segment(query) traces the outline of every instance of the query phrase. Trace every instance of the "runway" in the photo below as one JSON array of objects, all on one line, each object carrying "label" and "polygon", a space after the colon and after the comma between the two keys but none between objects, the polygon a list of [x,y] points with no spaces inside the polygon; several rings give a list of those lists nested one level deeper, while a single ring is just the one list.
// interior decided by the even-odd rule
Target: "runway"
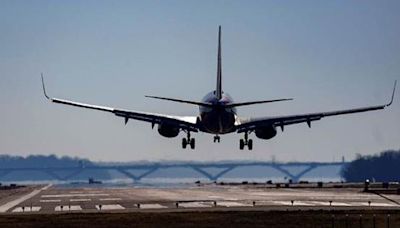
[{"label": "runway", "polygon": [[400,195],[381,195],[363,192],[358,188],[267,188],[263,186],[242,185],[232,186],[223,186],[210,184],[206,185],[171,188],[131,187],[86,187],[68,188],[57,186],[39,186],[31,192],[16,196],[1,199],[0,213],[7,214],[19,214],[36,213],[43,214],[66,213],[125,212],[164,212],[187,211],[224,211],[228,210],[249,211],[254,210],[258,211],[298,209],[303,210],[366,210],[370,209],[383,210],[400,210]]}]

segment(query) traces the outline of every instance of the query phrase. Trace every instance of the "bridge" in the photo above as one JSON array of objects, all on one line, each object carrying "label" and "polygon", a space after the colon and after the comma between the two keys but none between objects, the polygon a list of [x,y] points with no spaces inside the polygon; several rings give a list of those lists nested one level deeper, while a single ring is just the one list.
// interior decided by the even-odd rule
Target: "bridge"
[{"label": "bridge", "polygon": [[[245,167],[269,167],[279,172],[286,178],[290,179],[294,182],[298,182],[304,175],[317,168],[329,166],[335,166],[342,167],[348,164],[347,162],[292,162],[288,163],[266,162],[210,162],[196,163],[192,162],[186,163],[151,163],[141,164],[119,165],[86,165],[82,163],[75,167],[30,167],[8,168],[0,167],[0,179],[14,172],[25,172],[28,174],[33,171],[46,173],[53,180],[63,181],[74,180],[75,177],[84,172],[90,170],[116,171],[126,176],[135,182],[139,182],[144,178],[157,171],[162,172],[163,169],[174,168],[184,168],[193,170],[211,181],[216,181],[228,173],[235,169]],[[302,169],[295,172],[289,170],[292,168],[300,167]],[[133,174],[133,170],[140,170],[141,174]],[[216,172],[212,172],[208,169],[218,170]]]}]

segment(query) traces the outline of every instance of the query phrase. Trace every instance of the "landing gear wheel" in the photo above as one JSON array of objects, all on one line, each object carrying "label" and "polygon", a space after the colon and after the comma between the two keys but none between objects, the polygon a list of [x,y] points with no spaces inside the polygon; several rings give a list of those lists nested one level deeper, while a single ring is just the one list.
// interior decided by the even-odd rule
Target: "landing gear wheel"
[{"label": "landing gear wheel", "polygon": [[217,135],[215,136],[214,137],[214,144],[216,142],[220,143],[220,137],[221,136]]},{"label": "landing gear wheel", "polygon": [[187,133],[187,137],[182,139],[182,148],[185,149],[186,149],[189,144],[190,146],[190,148],[193,149],[195,148],[195,139],[193,138],[191,138],[190,133],[190,131],[185,132]]},{"label": "landing gear wheel", "polygon": [[249,150],[252,150],[253,148],[253,141],[252,139],[248,139],[248,136],[249,132],[245,132],[244,139],[240,139],[240,150],[243,150],[246,145],[247,145]]},{"label": "landing gear wheel", "polygon": [[239,147],[240,145],[240,150],[243,150],[245,145],[244,140],[242,139],[240,139],[240,143]]},{"label": "landing gear wheel", "polygon": [[183,138],[182,141],[182,148],[185,149],[186,149],[188,143],[186,138]]},{"label": "landing gear wheel", "polygon": [[191,149],[195,149],[195,140],[193,137],[190,141],[190,145]]},{"label": "landing gear wheel", "polygon": [[249,139],[247,145],[249,150],[252,150],[253,148],[253,140],[251,139]]}]

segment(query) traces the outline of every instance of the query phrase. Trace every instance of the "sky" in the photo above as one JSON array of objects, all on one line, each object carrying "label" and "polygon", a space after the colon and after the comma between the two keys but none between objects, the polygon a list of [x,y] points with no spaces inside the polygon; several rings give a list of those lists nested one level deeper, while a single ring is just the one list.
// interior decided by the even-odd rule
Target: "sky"
[{"label": "sky", "polygon": [[357,154],[367,155],[390,149],[400,149],[400,91],[390,108],[380,111],[327,118],[314,122],[310,130],[306,124],[290,126],[271,140],[257,139],[254,134],[249,134],[254,141],[254,151],[239,150],[239,140],[243,135],[235,133],[221,136],[221,144],[213,144],[213,135],[202,133],[192,134],[196,139],[196,150],[181,149],[181,140],[184,133],[173,139],[164,138],[148,123],[131,120],[125,127],[123,119],[112,114],[49,103],[42,95],[40,73],[44,73],[49,94],[54,97],[119,108],[176,115],[198,115],[198,106],[148,99],[143,95],[151,95],[198,100],[215,88],[217,40],[218,25],[222,26],[223,89],[239,102],[265,99],[296,98],[292,101],[237,108],[240,117],[253,117],[298,114],[383,104],[389,101],[394,81],[400,79],[400,1],[255,1],[185,1],[162,0],[138,1],[41,1],[0,0],[0,154],[23,155],[36,154],[81,157],[96,161],[185,160],[208,161],[230,160],[327,161],[353,160]]}]

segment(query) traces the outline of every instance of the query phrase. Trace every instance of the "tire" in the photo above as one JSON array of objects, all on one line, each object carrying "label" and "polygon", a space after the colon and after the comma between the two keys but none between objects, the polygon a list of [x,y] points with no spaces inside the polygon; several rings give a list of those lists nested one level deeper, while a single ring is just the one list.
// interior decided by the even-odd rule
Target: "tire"
[{"label": "tire", "polygon": [[195,140],[193,137],[190,141],[190,145],[191,149],[195,149]]},{"label": "tire", "polygon": [[251,150],[253,149],[253,141],[254,140],[250,139],[248,141],[248,149]]},{"label": "tire", "polygon": [[240,145],[239,146],[240,150],[243,150],[244,148],[244,140],[242,139],[240,139]]},{"label": "tire", "polygon": [[187,142],[186,138],[183,138],[182,141],[182,148],[185,149],[186,149],[188,143]]}]

